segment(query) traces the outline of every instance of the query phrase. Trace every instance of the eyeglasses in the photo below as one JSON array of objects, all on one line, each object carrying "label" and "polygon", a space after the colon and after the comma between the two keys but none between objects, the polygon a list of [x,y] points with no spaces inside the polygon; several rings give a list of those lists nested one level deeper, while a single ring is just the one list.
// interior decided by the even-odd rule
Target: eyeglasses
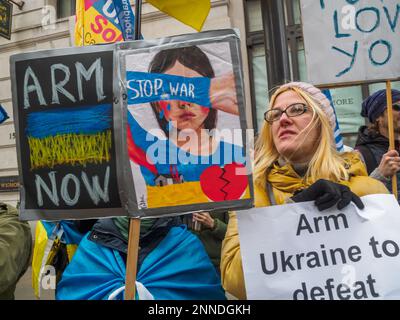
[{"label": "eyeglasses", "polygon": [[299,116],[303,114],[308,110],[308,106],[302,103],[294,103],[296,104],[289,105],[285,110],[277,109],[271,109],[267,111],[264,113],[264,117],[265,121],[271,123],[280,119],[283,113],[284,113],[289,117],[294,117]]}]

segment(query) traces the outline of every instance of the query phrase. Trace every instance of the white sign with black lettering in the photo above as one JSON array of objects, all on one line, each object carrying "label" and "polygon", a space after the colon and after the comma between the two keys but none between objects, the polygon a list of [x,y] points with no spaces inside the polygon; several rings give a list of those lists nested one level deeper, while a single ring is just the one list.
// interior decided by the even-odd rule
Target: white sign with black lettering
[{"label": "white sign with black lettering", "polygon": [[400,208],[393,195],[369,195],[361,198],[366,207],[361,211],[352,203],[341,211],[329,209],[321,213],[312,202],[257,208],[239,212],[238,217],[241,250],[247,295],[248,299],[340,300],[357,299],[400,299]]},{"label": "white sign with black lettering", "polygon": [[400,0],[338,0],[334,1],[322,0],[301,0],[301,11],[303,27],[304,42],[308,77],[309,81],[316,85],[358,82],[397,79],[400,74]]}]

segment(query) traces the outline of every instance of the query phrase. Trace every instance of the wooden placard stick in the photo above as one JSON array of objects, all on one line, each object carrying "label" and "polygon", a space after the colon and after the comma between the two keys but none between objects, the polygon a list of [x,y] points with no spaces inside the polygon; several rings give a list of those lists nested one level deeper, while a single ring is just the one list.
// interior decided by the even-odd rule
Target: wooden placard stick
[{"label": "wooden placard stick", "polygon": [[136,283],[137,266],[139,245],[140,225],[140,218],[131,218],[129,225],[129,233],[128,246],[126,268],[125,293],[125,300],[135,300],[135,294],[136,288],[135,281]]},{"label": "wooden placard stick", "polygon": [[[387,81],[386,82],[386,88],[387,106],[388,120],[389,142],[389,150],[394,150],[395,148],[394,126],[393,119],[392,95],[391,92],[391,81],[389,80]],[[392,178],[392,192],[395,196],[397,200],[398,193],[397,190],[397,174],[395,174]]]},{"label": "wooden placard stick", "polygon": [[[135,300],[136,284],[137,265],[138,257],[139,246],[140,226],[140,218],[131,218],[129,225],[128,250],[127,255],[126,271],[125,288],[125,300]],[[135,0],[135,17],[134,40],[140,40],[141,22],[142,0]]]}]

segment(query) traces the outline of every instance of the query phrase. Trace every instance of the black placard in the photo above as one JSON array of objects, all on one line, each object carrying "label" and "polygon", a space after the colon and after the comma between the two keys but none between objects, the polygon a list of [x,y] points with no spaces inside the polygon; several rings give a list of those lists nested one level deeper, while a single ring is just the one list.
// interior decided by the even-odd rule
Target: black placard
[{"label": "black placard", "polygon": [[[116,157],[114,141],[113,102],[113,51],[54,56],[43,58],[22,60],[15,62],[16,93],[17,91],[20,160],[25,198],[24,209],[62,210],[83,209],[120,208],[121,202],[119,197],[116,168]],[[79,154],[77,150],[85,150]]]},{"label": "black placard", "polygon": [[5,38],[9,40],[11,39],[11,35],[12,17],[12,4],[5,0],[0,0],[0,36]]}]

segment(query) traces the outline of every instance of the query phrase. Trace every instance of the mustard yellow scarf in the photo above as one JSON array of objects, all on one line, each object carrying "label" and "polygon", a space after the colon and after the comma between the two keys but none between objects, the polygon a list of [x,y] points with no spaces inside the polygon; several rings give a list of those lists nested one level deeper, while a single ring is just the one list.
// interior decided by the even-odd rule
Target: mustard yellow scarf
[{"label": "mustard yellow scarf", "polygon": [[[278,204],[284,203],[286,198],[291,197],[296,191],[304,189],[310,186],[310,185],[316,181],[307,181],[296,172],[291,164],[287,163],[281,166],[279,163],[274,163],[267,176],[267,181],[273,186],[275,198]],[[347,153],[341,154],[345,161],[346,168],[348,168],[349,176],[368,176],[365,166],[360,159],[357,153],[353,152],[351,153]],[[349,181],[340,181],[341,184],[348,185]]]}]

